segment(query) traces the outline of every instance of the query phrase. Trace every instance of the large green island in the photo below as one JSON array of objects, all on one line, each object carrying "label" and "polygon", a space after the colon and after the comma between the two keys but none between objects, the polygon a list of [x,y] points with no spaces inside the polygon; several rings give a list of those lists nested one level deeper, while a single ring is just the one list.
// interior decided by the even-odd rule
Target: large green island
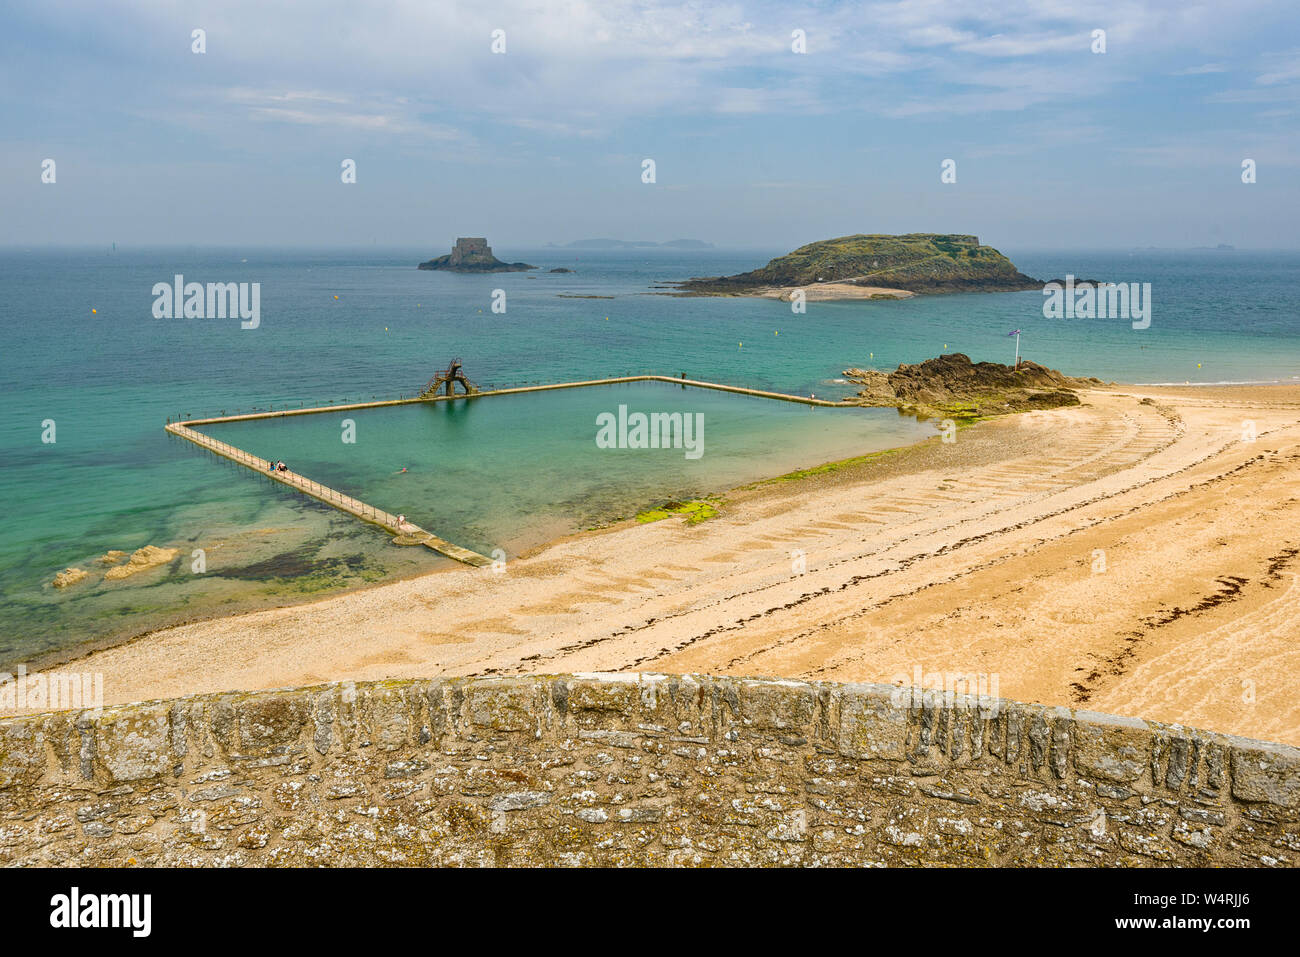
[{"label": "large green island", "polygon": [[901,235],[859,234],[811,243],[775,259],[759,269],[731,276],[694,278],[676,284],[680,296],[762,296],[789,300],[800,290],[808,300],[854,298],[884,299],[905,298],[921,293],[996,292],[1041,288],[1042,282],[1020,272],[1010,260],[993,247],[981,245],[975,235],[914,233]]}]

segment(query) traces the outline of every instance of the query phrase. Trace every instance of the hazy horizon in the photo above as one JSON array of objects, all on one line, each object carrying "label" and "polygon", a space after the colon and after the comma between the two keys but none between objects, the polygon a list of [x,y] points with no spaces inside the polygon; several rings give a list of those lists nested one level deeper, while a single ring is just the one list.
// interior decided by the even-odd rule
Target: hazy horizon
[{"label": "hazy horizon", "polygon": [[[75,243],[0,243],[0,252],[10,253],[42,250],[76,252],[103,252],[115,248],[119,252],[144,252],[183,249],[209,251],[353,251],[368,250],[380,253],[403,253],[428,251],[439,255],[450,250],[454,242],[452,238],[446,244],[446,250],[437,244],[407,243],[372,243],[356,242],[318,243],[299,242],[242,244],[180,241],[169,243],[117,243],[101,244]],[[715,252],[755,252],[790,251],[817,240],[811,239],[788,243],[714,244],[703,248],[674,248],[661,245],[671,240],[655,240],[661,246],[617,249],[569,247],[562,242],[499,242],[487,236],[492,250],[567,250],[574,253],[670,253],[676,255]],[[988,243],[980,236],[981,244],[1027,253],[1207,252],[1219,252],[1215,245],[1118,245],[1002,244]],[[1233,252],[1300,253],[1300,246],[1250,246],[1225,243]],[[599,237],[632,241],[625,237]],[[697,239],[702,237],[672,237],[676,239]],[[825,236],[818,239],[831,239],[839,237]]]}]

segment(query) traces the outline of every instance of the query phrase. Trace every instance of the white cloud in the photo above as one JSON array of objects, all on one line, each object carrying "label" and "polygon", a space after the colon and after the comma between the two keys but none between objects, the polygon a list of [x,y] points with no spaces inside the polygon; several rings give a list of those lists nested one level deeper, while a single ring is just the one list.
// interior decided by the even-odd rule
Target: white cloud
[{"label": "white cloud", "polygon": [[247,111],[247,116],[255,121],[272,122],[339,130],[357,130],[372,134],[386,134],[410,136],[443,142],[470,142],[472,138],[456,128],[422,120],[407,97],[361,99],[346,94],[318,91],[297,91],[259,90],[246,87],[235,87],[223,91],[220,98]]},{"label": "white cloud", "polygon": [[[1167,76],[1189,49],[1218,49],[1224,37],[1249,28],[1253,11],[1279,9],[1279,0],[1239,0],[1231,16],[1206,0],[1169,5],[1161,0],[1018,0],[956,4],[948,0],[703,2],[699,0],[505,0],[489,5],[446,0],[396,0],[362,7],[349,0],[323,0],[308,10],[251,0],[229,0],[200,14],[178,14],[172,0],[143,0],[111,13],[62,0],[30,2],[29,17],[59,31],[67,21],[98,37],[106,55],[134,64],[143,50],[170,51],[166,78],[176,100],[205,96],[215,76],[239,77],[253,97],[245,101],[250,118],[299,125],[352,127],[395,136],[448,136],[447,129],[485,119],[539,135],[597,137],[621,124],[665,116],[766,115],[853,109],[894,116],[995,113],[1051,105],[1062,109],[1134,81],[1148,70]],[[1265,65],[1256,85],[1277,87],[1300,77],[1300,59],[1292,52]],[[187,53],[191,19],[208,30],[208,53],[202,58]],[[1106,28],[1110,53],[1097,57],[1088,52],[1092,29]],[[800,56],[789,49],[792,29],[805,30],[809,52]],[[1198,75],[1227,70],[1219,61],[1181,70],[1175,75]],[[492,30],[505,30],[507,54],[491,53]],[[419,117],[435,112],[448,118],[448,127],[435,131]],[[342,90],[339,77],[348,77],[356,89]]]},{"label": "white cloud", "polygon": [[1267,71],[1256,78],[1256,83],[1262,85],[1273,85],[1300,80],[1300,50],[1293,50],[1285,53],[1271,54],[1265,56],[1271,67]]},{"label": "white cloud", "polygon": [[996,35],[955,44],[955,49],[988,57],[1022,57],[1035,56],[1047,53],[1081,53],[1089,50],[1092,40],[1089,32],[1076,31],[1062,34],[1058,33],[1017,36]]},{"label": "white cloud", "polygon": [[1171,76],[1194,76],[1225,73],[1228,69],[1227,65],[1220,63],[1208,63],[1200,66],[1187,68],[1170,73]]}]

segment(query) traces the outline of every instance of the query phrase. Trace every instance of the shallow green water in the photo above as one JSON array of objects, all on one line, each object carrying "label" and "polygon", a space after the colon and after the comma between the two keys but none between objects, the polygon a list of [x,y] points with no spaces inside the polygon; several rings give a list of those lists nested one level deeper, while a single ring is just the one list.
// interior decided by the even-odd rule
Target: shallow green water
[{"label": "shallow green water", "polygon": [[[915,441],[936,430],[890,410],[830,409],[652,382],[592,387],[204,426],[201,431],[265,458],[285,461],[293,470],[382,509],[400,514],[449,540],[487,554],[498,547],[510,554],[568,530],[626,516],[650,504],[698,497],[768,475]],[[629,414],[653,412],[696,416],[702,425],[695,459],[686,448],[602,448],[597,445],[597,417],[604,412],[616,416],[621,405]]]}]

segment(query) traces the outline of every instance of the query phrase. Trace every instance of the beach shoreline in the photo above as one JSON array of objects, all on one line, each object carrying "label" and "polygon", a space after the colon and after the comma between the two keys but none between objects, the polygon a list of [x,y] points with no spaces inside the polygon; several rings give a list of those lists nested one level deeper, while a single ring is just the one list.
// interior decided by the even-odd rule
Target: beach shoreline
[{"label": "beach shoreline", "polygon": [[[1082,393],[1083,406],[996,418],[962,430],[952,445],[935,438],[845,464],[811,468],[803,478],[771,477],[728,491],[721,516],[692,526],[674,518],[643,525],[630,520],[565,536],[515,557],[503,572],[449,568],[286,606],[151,631],[117,645],[64,659],[78,670],[102,673],[107,704],[204,692],[417,676],[641,670],[885,682],[914,672],[995,674],[1003,697],[1152,718],[1269,740],[1300,743],[1300,656],[1288,610],[1300,594],[1300,478],[1300,387],[1284,384],[1240,386],[1111,386]],[[1258,437],[1246,442],[1242,429],[1248,421]]]},{"label": "beach shoreline", "polygon": [[912,298],[917,294],[910,291],[893,287],[860,285],[856,283],[832,281],[801,286],[787,286],[763,287],[755,290],[751,295],[761,298],[771,298],[788,302],[792,301],[796,293],[802,292],[806,302],[872,300],[899,300]]},{"label": "beach shoreline", "polygon": [[[303,608],[335,599],[435,576],[471,570],[452,559],[446,558],[433,568],[396,574],[381,581],[345,586],[323,595],[293,601],[294,588],[289,587],[271,603],[260,603],[232,612],[204,614],[181,620],[174,620],[138,631],[100,636],[71,646],[34,654],[8,667],[25,666],[30,674],[53,669],[88,658],[98,653],[125,646],[174,629],[239,618],[247,615]],[[536,541],[519,548],[513,560],[531,558],[553,547],[582,538],[640,526],[637,516],[663,505],[661,498],[641,503],[631,514],[608,518],[588,527],[576,528]],[[763,484],[783,480],[784,475],[764,476],[736,486],[701,492],[701,498],[724,499]],[[832,470],[859,459],[903,451],[930,439],[923,439],[911,445],[885,449],[857,456],[809,465],[807,470]],[[514,543],[506,541],[504,545],[513,547]]]}]

